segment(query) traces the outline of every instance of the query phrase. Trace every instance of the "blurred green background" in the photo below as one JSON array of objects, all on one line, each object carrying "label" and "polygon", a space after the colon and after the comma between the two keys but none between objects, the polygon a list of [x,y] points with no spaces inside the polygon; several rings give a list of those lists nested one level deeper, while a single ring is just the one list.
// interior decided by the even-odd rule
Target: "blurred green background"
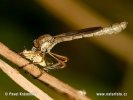
[{"label": "blurred green background", "polygon": [[[107,22],[111,23],[124,20],[129,22],[128,26],[124,32],[115,36],[104,36],[95,38],[75,40],[70,42],[66,42],[59,44],[53,48],[53,52],[63,55],[68,56],[69,60],[66,68],[59,70],[51,70],[49,73],[73,87],[77,89],[86,91],[88,96],[92,98],[92,100],[131,100],[133,91],[133,82],[132,78],[133,72],[133,33],[132,35],[133,29],[132,30],[133,23],[132,2],[129,0],[99,0],[101,1],[93,0],[53,0],[55,1],[49,0],[0,0],[0,41],[16,52],[22,52],[25,48],[29,49],[33,46],[32,41],[41,35],[47,33],[53,35],[59,34],[59,33],[71,31],[77,29],[101,25],[107,25],[106,21]],[[0,70],[0,100],[22,100],[20,99],[36,100],[36,97],[28,97],[18,96],[20,97],[12,96],[5,96],[4,93],[7,92],[26,92],[9,78],[9,77]],[[18,69],[23,75],[47,93],[56,100],[65,100],[65,98],[56,93],[51,89],[47,86],[45,86],[41,83],[33,78],[23,71]],[[121,39],[115,43],[118,44],[118,48],[122,48],[121,51],[115,49],[115,45],[110,47],[109,43],[110,44],[114,41],[113,38],[121,36],[123,33],[125,38],[130,41],[124,44],[122,39]],[[95,96],[99,92],[103,93],[110,92],[117,92],[128,93],[128,96],[124,97],[125,96]],[[112,42],[108,42],[108,46],[103,45],[102,42],[97,42],[97,38],[103,40],[112,38]],[[18,67],[9,62],[4,58],[0,56],[3,60],[7,62],[16,68]],[[81,18],[87,14],[91,16],[86,19]],[[86,20],[90,21],[90,24],[87,24]],[[126,50],[127,52],[120,52]],[[126,44],[128,46],[125,48]]]}]

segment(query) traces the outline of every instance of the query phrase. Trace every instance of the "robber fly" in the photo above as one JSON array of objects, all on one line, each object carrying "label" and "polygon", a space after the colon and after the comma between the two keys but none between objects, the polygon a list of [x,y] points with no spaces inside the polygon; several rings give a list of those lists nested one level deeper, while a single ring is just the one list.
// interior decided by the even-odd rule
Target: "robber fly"
[{"label": "robber fly", "polygon": [[[72,32],[63,33],[58,35],[52,36],[48,34],[45,34],[39,37],[33,41],[34,45],[31,50],[24,50],[22,53],[23,56],[28,59],[32,61],[32,62],[40,65],[43,66],[44,70],[54,69],[58,69],[63,68],[67,65],[64,63],[66,63],[68,59],[67,58],[67,57],[57,54],[51,52],[51,49],[57,44],[65,41],[69,41],[77,39],[89,37],[98,36],[109,34],[109,35],[111,34],[115,34],[120,32],[126,28],[127,24],[127,22],[122,22],[120,23],[116,23],[110,26],[104,27],[98,26],[100,27],[95,27],[87,28]],[[46,54],[48,54],[54,59],[58,62],[54,64],[53,63],[49,64],[46,64]]]}]

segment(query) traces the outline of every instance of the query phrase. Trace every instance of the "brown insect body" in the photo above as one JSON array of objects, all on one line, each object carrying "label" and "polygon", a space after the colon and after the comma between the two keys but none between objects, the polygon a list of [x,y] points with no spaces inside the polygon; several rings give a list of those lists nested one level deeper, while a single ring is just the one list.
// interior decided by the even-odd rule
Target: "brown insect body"
[{"label": "brown insect body", "polygon": [[[126,28],[127,24],[127,22],[120,22],[122,23],[117,23],[110,26],[104,27],[96,27],[88,28],[77,31],[65,33],[54,36],[48,35],[50,34],[45,34],[41,36],[34,40],[34,45],[32,49],[33,50],[26,51],[25,49],[22,54],[28,59],[39,64],[40,65],[45,67],[45,70],[51,69],[55,69],[64,68],[66,64],[64,63],[67,62],[67,57],[56,54],[51,52],[51,49],[57,44],[61,42],[75,40],[73,39],[78,39],[83,38],[96,36],[115,34],[120,32]],[[55,64],[49,65],[51,66],[46,65],[46,62],[44,65],[45,59],[45,55],[48,54],[52,57],[58,62]],[[40,60],[37,60],[38,59]]]}]

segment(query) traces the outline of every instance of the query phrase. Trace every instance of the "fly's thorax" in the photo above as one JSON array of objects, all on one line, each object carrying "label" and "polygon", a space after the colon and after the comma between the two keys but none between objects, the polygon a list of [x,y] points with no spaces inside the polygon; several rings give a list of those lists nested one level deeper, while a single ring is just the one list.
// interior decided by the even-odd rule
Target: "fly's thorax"
[{"label": "fly's thorax", "polygon": [[48,51],[50,46],[51,46],[51,42],[46,42],[42,43],[40,47],[42,49],[40,50],[44,52]]},{"label": "fly's thorax", "polygon": [[46,47],[47,48],[50,42],[53,38],[51,35],[47,34],[43,35],[34,40],[34,46],[35,48],[39,48],[42,49],[42,47]]}]

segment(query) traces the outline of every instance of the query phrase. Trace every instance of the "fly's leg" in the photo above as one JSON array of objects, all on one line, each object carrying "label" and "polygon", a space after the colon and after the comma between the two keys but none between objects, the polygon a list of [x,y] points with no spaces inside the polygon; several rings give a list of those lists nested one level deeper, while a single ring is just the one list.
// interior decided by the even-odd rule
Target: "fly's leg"
[{"label": "fly's leg", "polygon": [[42,69],[45,69],[43,70],[49,71],[51,69],[58,69],[62,67],[62,64],[58,62],[56,64],[48,65]]},{"label": "fly's leg", "polygon": [[50,52],[51,56],[52,55],[63,62],[67,62],[68,60],[68,58],[64,56]]},{"label": "fly's leg", "polygon": [[57,63],[52,65],[52,66],[49,67],[53,69],[57,69],[64,68],[66,66],[65,62],[61,61],[63,60],[58,59],[59,56],[57,57],[52,54],[54,53],[49,52],[48,54],[52,57],[57,61]]}]

